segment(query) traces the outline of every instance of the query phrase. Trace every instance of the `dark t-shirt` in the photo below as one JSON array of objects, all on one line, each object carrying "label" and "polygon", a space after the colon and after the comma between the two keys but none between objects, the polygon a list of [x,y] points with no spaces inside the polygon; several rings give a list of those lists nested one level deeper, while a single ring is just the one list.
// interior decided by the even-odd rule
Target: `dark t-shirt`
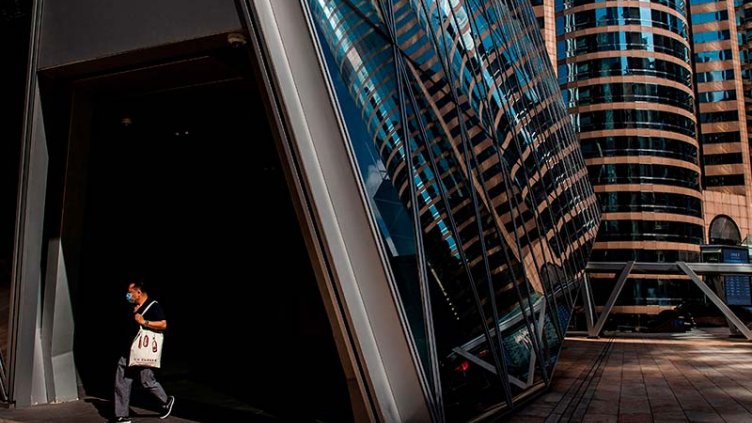
[{"label": "dark t-shirt", "polygon": [[[123,352],[126,357],[129,355],[132,342],[139,330],[140,326],[135,320],[134,315],[140,312],[146,321],[157,321],[166,320],[166,317],[162,307],[158,302],[152,299],[148,299],[139,309],[134,311],[131,307],[131,315],[129,316],[129,321],[128,328],[124,337],[123,338]],[[146,313],[142,312],[146,309]]]}]

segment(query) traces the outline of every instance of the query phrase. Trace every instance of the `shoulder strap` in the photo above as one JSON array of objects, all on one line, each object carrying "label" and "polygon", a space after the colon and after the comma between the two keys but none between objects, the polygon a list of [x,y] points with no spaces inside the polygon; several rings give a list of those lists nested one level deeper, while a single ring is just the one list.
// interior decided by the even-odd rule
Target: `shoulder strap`
[{"label": "shoulder strap", "polygon": [[152,301],[144,310],[139,312],[142,316],[146,314],[151,306],[157,302],[156,300],[152,300]]}]

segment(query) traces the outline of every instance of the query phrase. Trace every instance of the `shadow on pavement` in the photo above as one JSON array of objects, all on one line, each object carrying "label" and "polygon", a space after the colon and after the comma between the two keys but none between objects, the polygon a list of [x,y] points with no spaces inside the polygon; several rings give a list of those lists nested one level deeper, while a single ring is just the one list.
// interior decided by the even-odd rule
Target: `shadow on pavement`
[{"label": "shadow on pavement", "polygon": [[113,408],[111,402],[103,399],[97,398],[87,398],[83,401],[94,406],[98,412],[100,416],[106,419],[112,416],[112,412]]},{"label": "shadow on pavement", "polygon": [[[182,421],[207,422],[225,422],[238,421],[254,423],[258,423],[293,421],[302,421],[292,416],[288,419],[278,418],[258,409],[249,407],[229,408],[225,406],[216,405],[183,398],[177,398],[171,417],[183,419]],[[135,419],[141,418],[158,419],[160,414],[151,408],[141,408],[150,405],[148,401],[135,400],[129,416]],[[82,400],[95,408],[100,417],[106,420],[112,416],[112,401],[91,397]]]}]

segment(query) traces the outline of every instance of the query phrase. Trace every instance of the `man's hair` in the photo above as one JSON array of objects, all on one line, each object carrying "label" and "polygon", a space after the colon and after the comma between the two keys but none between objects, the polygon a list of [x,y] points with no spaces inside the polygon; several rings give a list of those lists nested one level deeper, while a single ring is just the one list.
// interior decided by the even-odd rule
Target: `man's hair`
[{"label": "man's hair", "polygon": [[146,285],[144,281],[140,279],[134,279],[129,282],[129,286],[133,284],[134,289],[138,289],[143,292],[147,292],[146,289]]}]

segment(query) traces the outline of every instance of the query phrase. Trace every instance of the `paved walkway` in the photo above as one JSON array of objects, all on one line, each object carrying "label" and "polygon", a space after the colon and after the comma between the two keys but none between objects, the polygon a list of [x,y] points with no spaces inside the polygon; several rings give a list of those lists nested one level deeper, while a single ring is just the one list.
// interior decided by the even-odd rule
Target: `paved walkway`
[{"label": "paved walkway", "polygon": [[[258,409],[226,402],[222,404],[199,403],[178,397],[171,417],[160,421],[158,412],[137,407],[131,405],[131,416],[134,423],[178,423],[223,422],[272,423],[280,423],[284,421]],[[112,410],[111,401],[91,397],[77,401],[18,409],[0,409],[0,423],[38,423],[45,422],[68,423],[103,423],[111,416]]]},{"label": "paved walkway", "polygon": [[[61,404],[37,406],[32,408],[0,410],[0,422],[7,423],[14,422],[71,422],[79,422],[84,423],[103,422],[107,420],[104,416],[108,416],[111,405],[106,401],[95,398],[89,398],[82,400]],[[131,407],[135,413],[134,422],[149,420],[155,422],[184,423],[193,423],[193,421],[176,417],[160,420],[155,412]]]},{"label": "paved walkway", "polygon": [[[714,334],[696,331],[679,335],[658,335],[620,334],[618,338],[605,337],[597,340],[573,337],[567,338],[555,375],[551,390],[506,420],[516,423],[541,422],[707,422],[752,423],[752,342],[728,338],[726,329]],[[93,397],[81,401],[22,409],[0,409],[0,422],[35,422],[86,423],[103,422],[110,409],[110,403]],[[184,423],[214,421],[237,421],[272,423],[282,421],[258,410],[227,410],[207,415],[204,408],[193,408],[188,401],[178,399],[175,416],[165,420],[156,419],[155,412],[135,408],[137,422]]]},{"label": "paved walkway", "polygon": [[567,338],[554,378],[551,390],[511,417],[510,421],[517,423],[534,422],[726,422],[733,423],[752,422],[752,343],[742,339],[730,339],[726,328],[724,334],[712,334],[696,331],[679,335],[656,335],[620,334],[618,338],[607,337],[596,340],[584,338]]}]

